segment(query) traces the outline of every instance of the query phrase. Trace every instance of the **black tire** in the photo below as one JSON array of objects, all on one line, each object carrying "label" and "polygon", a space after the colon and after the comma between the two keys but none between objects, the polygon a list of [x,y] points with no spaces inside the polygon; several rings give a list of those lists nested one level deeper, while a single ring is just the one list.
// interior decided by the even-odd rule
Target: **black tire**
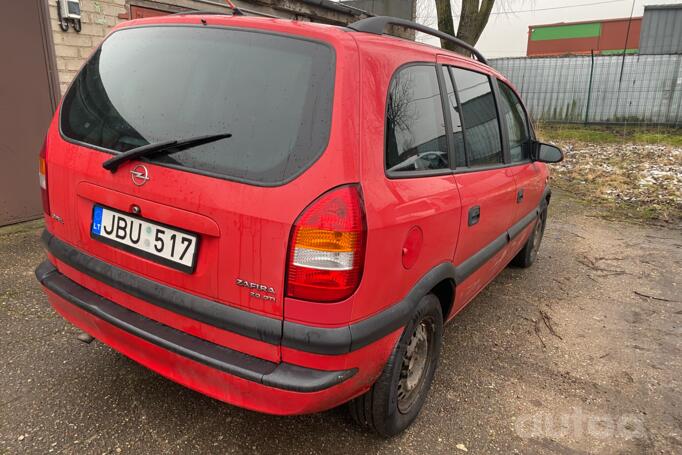
[{"label": "black tire", "polygon": [[540,213],[532,232],[526,243],[516,256],[512,259],[511,264],[516,267],[527,268],[531,266],[536,261],[538,253],[544,233],[547,217],[547,210],[545,209]]},{"label": "black tire", "polygon": [[[427,397],[438,362],[442,342],[443,326],[442,309],[438,298],[431,293],[421,299],[411,320],[407,325],[380,376],[370,390],[362,396],[356,398],[349,403],[350,412],[356,422],[385,437],[396,435],[407,428],[417,417]],[[426,353],[426,359],[421,366],[422,353]],[[426,336],[426,347],[421,343]],[[412,355],[408,356],[408,347]],[[416,376],[419,367],[419,377]]]}]

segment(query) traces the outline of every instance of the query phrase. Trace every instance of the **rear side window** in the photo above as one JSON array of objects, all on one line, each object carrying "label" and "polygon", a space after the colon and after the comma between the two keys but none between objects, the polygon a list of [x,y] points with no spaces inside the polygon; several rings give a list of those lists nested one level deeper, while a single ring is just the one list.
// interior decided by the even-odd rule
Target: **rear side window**
[{"label": "rear side window", "polygon": [[511,162],[521,162],[530,159],[530,134],[526,114],[520,100],[511,88],[503,82],[500,81],[499,85],[501,96],[501,101],[500,105],[502,113],[505,118],[508,132],[511,157]]},{"label": "rear side window", "polygon": [[459,96],[465,132],[468,161],[469,166],[487,165],[503,163],[503,154],[501,144],[499,123],[497,115],[496,105],[489,77],[483,74],[459,68],[451,68]]},{"label": "rear side window", "polygon": [[61,129],[66,138],[103,149],[120,152],[155,142],[231,132],[231,138],[153,159],[173,167],[196,170],[200,173],[261,184],[282,183],[296,176],[312,164],[326,148],[330,131],[335,60],[333,50],[325,44],[281,35],[223,28],[164,26],[121,30],[110,36],[78,75],[64,100],[61,116]]},{"label": "rear side window", "polygon": [[448,152],[440,91],[435,66],[419,65],[404,68],[395,75],[390,86],[388,97],[386,128],[386,167],[389,172],[423,171],[449,169]]}]

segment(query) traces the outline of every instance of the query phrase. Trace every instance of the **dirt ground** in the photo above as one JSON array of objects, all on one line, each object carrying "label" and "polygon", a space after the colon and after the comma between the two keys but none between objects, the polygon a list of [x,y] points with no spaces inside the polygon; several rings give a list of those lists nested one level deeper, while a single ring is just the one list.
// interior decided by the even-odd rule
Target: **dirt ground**
[{"label": "dirt ground", "polygon": [[0,230],[0,453],[402,453],[663,453],[682,453],[682,327],[682,230],[605,220],[596,215],[601,211],[555,191],[544,243],[537,263],[529,270],[507,269],[446,328],[442,358],[431,393],[419,419],[406,433],[386,441],[354,427],[343,408],[316,415],[283,418],[261,415],[226,405],[181,387],[141,367],[98,342],[84,344],[76,339],[78,333],[49,307],[32,273],[43,257],[37,223]]}]

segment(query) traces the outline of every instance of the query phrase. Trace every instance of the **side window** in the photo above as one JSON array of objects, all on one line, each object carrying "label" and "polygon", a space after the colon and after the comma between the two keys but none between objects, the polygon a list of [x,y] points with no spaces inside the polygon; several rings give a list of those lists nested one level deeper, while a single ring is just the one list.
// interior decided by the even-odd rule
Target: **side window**
[{"label": "side window", "polygon": [[499,124],[494,96],[488,75],[453,67],[452,71],[459,96],[466,140],[468,161],[470,166],[497,164],[504,162],[501,144]]},{"label": "side window", "polygon": [[442,104],[435,66],[410,66],[400,70],[394,77],[389,88],[386,127],[386,167],[389,172],[421,171],[449,169],[448,153]]},{"label": "side window", "polygon": [[500,105],[502,114],[506,120],[512,162],[521,162],[529,159],[531,145],[530,138],[529,127],[525,112],[520,100],[511,88],[500,80],[499,86],[501,95],[501,101]]},{"label": "side window", "polygon": [[444,81],[445,79],[446,100],[452,121],[453,141],[455,152],[455,167],[462,167],[466,166],[465,147],[464,142],[463,131],[460,113],[460,109],[458,105],[457,98],[450,74],[447,67],[442,67]]}]

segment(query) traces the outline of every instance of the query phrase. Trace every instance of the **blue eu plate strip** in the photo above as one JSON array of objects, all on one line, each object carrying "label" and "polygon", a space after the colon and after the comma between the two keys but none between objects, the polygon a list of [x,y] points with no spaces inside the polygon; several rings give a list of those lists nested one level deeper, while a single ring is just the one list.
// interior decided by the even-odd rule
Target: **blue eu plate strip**
[{"label": "blue eu plate strip", "polygon": [[91,229],[93,234],[100,235],[101,233],[102,224],[103,208],[100,206],[95,206],[93,213],[93,220]]}]

